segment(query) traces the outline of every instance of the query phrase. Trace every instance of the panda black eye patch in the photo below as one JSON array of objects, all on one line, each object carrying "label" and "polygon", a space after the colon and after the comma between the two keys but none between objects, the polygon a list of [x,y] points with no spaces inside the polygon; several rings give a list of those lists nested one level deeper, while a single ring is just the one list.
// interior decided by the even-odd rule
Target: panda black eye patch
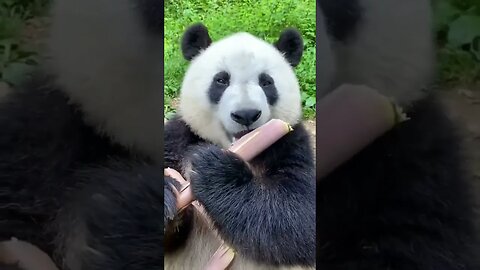
[{"label": "panda black eye patch", "polygon": [[224,71],[218,73],[214,76],[212,81],[208,92],[209,98],[212,103],[217,104],[220,100],[223,93],[230,83],[230,74]]},{"label": "panda black eye patch", "polygon": [[274,105],[278,99],[278,94],[274,81],[272,77],[265,73],[261,73],[259,77],[259,85],[263,90],[267,98],[267,100],[270,105]]}]

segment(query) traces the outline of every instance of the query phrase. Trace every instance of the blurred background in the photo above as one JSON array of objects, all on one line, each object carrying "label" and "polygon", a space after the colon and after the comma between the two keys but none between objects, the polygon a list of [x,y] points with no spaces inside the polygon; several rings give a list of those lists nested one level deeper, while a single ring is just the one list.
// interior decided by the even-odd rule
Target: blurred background
[{"label": "blurred background", "polygon": [[[275,40],[285,26],[296,26],[302,33],[305,40],[306,50],[300,66],[296,69],[302,89],[303,106],[307,124],[314,137],[315,130],[315,0],[266,0],[262,1],[248,0],[191,0],[185,1],[165,0],[165,110],[167,119],[175,111],[176,101],[183,73],[187,65],[180,52],[179,43],[183,31],[192,23],[203,22],[210,30],[211,37],[215,40],[236,31],[247,31],[271,42]],[[463,124],[468,147],[472,150],[476,177],[480,180],[480,0],[431,0],[434,11],[434,21],[433,30],[436,34],[438,61],[435,87],[453,117]],[[13,86],[18,85],[27,73],[38,64],[39,54],[49,21],[48,10],[51,0],[0,0],[0,96]]]}]

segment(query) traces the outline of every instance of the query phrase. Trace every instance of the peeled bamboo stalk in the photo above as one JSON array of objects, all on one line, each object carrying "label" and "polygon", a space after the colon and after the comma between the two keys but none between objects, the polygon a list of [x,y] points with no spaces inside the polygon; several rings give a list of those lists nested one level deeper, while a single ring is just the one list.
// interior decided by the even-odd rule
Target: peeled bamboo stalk
[{"label": "peeled bamboo stalk", "polygon": [[392,101],[375,90],[365,86],[349,85],[343,85],[328,95],[323,98],[317,106],[317,124],[316,145],[318,153],[316,157],[316,178],[321,179],[327,175],[340,165],[351,158],[369,144],[399,123],[408,119],[399,107],[395,105]]}]

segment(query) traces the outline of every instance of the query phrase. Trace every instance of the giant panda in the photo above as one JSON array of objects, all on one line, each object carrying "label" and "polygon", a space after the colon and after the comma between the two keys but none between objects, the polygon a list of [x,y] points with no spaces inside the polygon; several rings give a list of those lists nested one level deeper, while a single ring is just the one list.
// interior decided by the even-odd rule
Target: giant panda
[{"label": "giant panda", "polygon": [[[165,124],[165,166],[178,170],[190,180],[194,195],[203,206],[217,229],[212,232],[198,213],[191,207],[180,213],[176,210],[173,190],[165,190],[165,213],[167,222],[165,254],[165,269],[203,269],[221,243],[216,236],[217,231],[223,240],[234,249],[237,254],[230,269],[312,269],[315,263],[315,169],[312,148],[309,135],[302,123],[301,92],[294,68],[300,63],[304,47],[301,35],[296,29],[289,28],[280,33],[278,40],[271,44],[248,33],[235,33],[214,42],[203,24],[199,23],[191,26],[184,33],[181,42],[183,56],[190,61],[181,86],[178,116]],[[293,130],[247,164],[235,154],[224,151],[237,139],[273,118],[280,119],[292,125]],[[166,182],[175,185],[175,180],[166,176]]]},{"label": "giant panda", "polygon": [[[434,40],[432,23],[431,4],[429,0],[402,1],[390,0],[317,0],[317,97],[320,103],[322,98],[342,86],[366,85],[389,97],[403,108],[410,119],[398,125],[375,140],[328,175],[317,180],[316,206],[317,228],[317,268],[325,270],[335,269],[396,270],[455,270],[480,269],[478,262],[478,232],[474,223],[477,216],[474,211],[476,194],[471,183],[459,127],[448,116],[442,103],[431,88],[435,74]],[[322,149],[317,149],[317,155],[322,155]]]},{"label": "giant panda", "polygon": [[[164,153],[161,142],[162,131],[159,127],[161,112],[161,41],[163,4],[155,0],[82,0],[59,0],[54,8],[53,29],[50,43],[53,68],[46,69],[47,76],[38,76],[0,100],[0,236],[2,241],[13,236],[34,243],[53,257],[60,269],[149,269],[163,267],[163,225],[159,220],[160,213],[165,212],[164,223],[169,221],[173,212],[158,206],[164,200],[164,208],[173,199],[170,187],[161,182],[163,165],[159,163]],[[317,87],[320,98],[345,83],[366,84],[395,99],[405,107],[411,119],[380,138],[324,179],[317,179],[317,238],[316,267],[322,269],[476,269],[477,238],[473,228],[472,197],[455,128],[432,94],[421,91],[429,81],[433,64],[430,25],[429,1],[361,0],[317,0],[317,53]],[[0,269],[20,269],[0,263]],[[303,231],[294,231],[297,236],[302,237]],[[129,113],[122,112],[132,106]]]},{"label": "giant panda", "polygon": [[[0,242],[14,237],[32,243],[52,257],[59,269],[156,269],[164,267],[164,225],[171,222],[172,189],[163,174],[164,166],[179,167],[170,165],[171,161],[185,154],[191,157],[191,165],[199,171],[198,156],[211,157],[227,145],[232,136],[238,136],[234,122],[226,130],[215,129],[200,143],[207,131],[188,119],[182,127],[181,120],[169,122],[163,135],[162,94],[162,27],[163,3],[156,0],[115,0],[95,1],[58,0],[54,2],[45,59],[38,71],[22,85],[0,100]],[[314,166],[308,137],[300,122],[300,100],[298,84],[291,68],[300,62],[303,46],[300,36],[294,30],[287,30],[274,47],[242,33],[229,41],[246,41],[252,51],[233,53],[228,62],[240,70],[239,74],[253,80],[261,79],[264,90],[258,85],[249,90],[250,101],[243,96],[236,100],[235,92],[228,91],[231,101],[242,101],[262,111],[252,128],[272,117],[282,118],[293,125],[295,130],[269,154],[288,153],[289,157],[270,155],[259,157],[256,175],[263,172],[275,177],[280,186],[271,181],[254,183],[257,194],[246,194],[242,211],[251,211],[241,217],[250,231],[228,228],[226,235],[238,253],[235,267],[239,269],[263,265],[266,269],[313,265],[315,257]],[[212,187],[202,187],[199,179],[194,189],[208,208],[208,202],[219,203],[207,193]],[[206,249],[199,257],[182,269],[199,269],[212,252]],[[249,66],[256,57],[273,66],[253,65],[250,71],[257,72],[263,68],[266,74],[246,74],[241,64]],[[238,177],[253,176],[233,155],[222,161],[237,163]],[[196,142],[198,148],[175,152],[169,151],[173,145],[179,150],[183,142]],[[184,44],[186,55],[195,54],[195,39]],[[2,260],[0,269],[21,269],[21,265],[8,265]],[[186,120],[193,116],[186,109],[187,97],[182,110]],[[196,76],[193,72],[185,81],[193,85]],[[189,235],[178,234],[177,245]],[[239,105],[226,102],[222,110]],[[188,221],[181,224],[182,234],[189,225]],[[288,222],[283,227],[278,222],[279,217]],[[206,166],[204,173],[213,173],[213,168]],[[243,118],[245,111],[238,107],[238,115]],[[161,141],[164,137],[167,146],[165,152]],[[269,164],[278,159],[277,169]],[[220,187],[215,194],[225,195]],[[192,38],[199,33],[189,32]]]}]

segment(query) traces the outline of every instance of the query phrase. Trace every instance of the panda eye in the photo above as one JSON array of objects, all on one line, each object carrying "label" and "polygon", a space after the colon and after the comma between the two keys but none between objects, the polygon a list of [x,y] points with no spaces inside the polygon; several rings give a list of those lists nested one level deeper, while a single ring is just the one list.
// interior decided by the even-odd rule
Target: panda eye
[{"label": "panda eye", "polygon": [[263,87],[265,87],[270,85],[273,83],[271,81],[267,80],[268,81],[263,81],[261,85]]},{"label": "panda eye", "polygon": [[214,82],[219,85],[223,86],[227,86],[228,85],[230,80],[230,76],[227,72],[223,71],[218,73],[214,76]]},{"label": "panda eye", "polygon": [[261,73],[259,77],[259,85],[263,88],[268,87],[274,84],[274,81],[272,77],[265,73]]},{"label": "panda eye", "polygon": [[216,81],[216,82],[220,84],[225,85],[227,84],[227,81],[225,79],[221,78],[217,78]]}]

